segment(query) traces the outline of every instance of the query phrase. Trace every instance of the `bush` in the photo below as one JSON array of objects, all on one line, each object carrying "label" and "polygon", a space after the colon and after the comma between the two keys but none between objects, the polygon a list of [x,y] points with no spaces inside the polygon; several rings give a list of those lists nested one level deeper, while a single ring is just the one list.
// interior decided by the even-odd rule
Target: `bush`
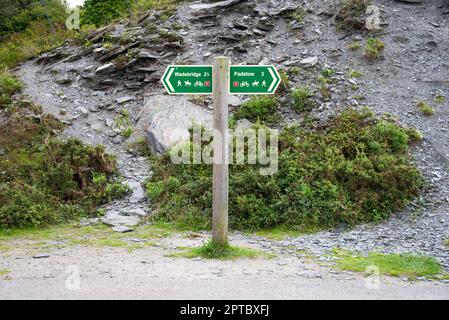
[{"label": "bush", "polygon": [[298,111],[309,111],[313,108],[314,102],[311,98],[313,97],[313,94],[308,87],[298,87],[293,91],[291,95],[293,102],[293,108]]},{"label": "bush", "polygon": [[129,187],[114,179],[116,164],[114,157],[106,153],[102,146],[93,146],[85,145],[79,140],[73,138],[65,140],[56,138],[55,134],[63,128],[62,124],[52,116],[41,114],[37,108],[22,99],[11,104],[5,112],[6,118],[0,128],[0,186],[0,228],[25,227],[38,226],[65,221],[83,215],[94,214],[98,205],[102,204],[122,196],[129,191]]},{"label": "bush", "polygon": [[259,120],[264,122],[268,124],[273,124],[277,123],[281,119],[277,110],[279,102],[276,96],[253,96],[251,99],[241,105],[239,109],[234,113],[234,119],[240,119],[244,118],[253,121]]},{"label": "bush", "polygon": [[75,32],[66,30],[64,25],[53,24],[54,35],[47,22],[41,21],[35,21],[30,23],[29,28],[20,33],[13,34],[1,42],[3,43],[0,47],[0,65],[3,64],[10,68],[25,60],[52,49],[60,45],[69,37],[74,36]]},{"label": "bush", "polygon": [[83,9],[81,15],[81,23],[84,25],[94,25],[98,27],[109,23],[116,19],[120,18],[128,14],[133,0],[87,0],[84,2]]},{"label": "bush", "polygon": [[[41,21],[47,24],[49,18],[53,24],[62,24],[66,18],[66,7],[64,2],[60,0],[45,0],[46,6],[43,6],[43,2],[39,0],[0,0],[0,3],[2,10],[0,10],[0,37],[8,35],[12,33],[24,31],[30,27],[32,23]],[[47,11],[48,13],[48,19],[47,16]]]},{"label": "bush", "polygon": [[369,38],[366,43],[365,50],[364,54],[367,59],[373,60],[378,59],[382,53],[384,49],[385,45],[382,41],[376,38]]},{"label": "bush", "polygon": [[8,71],[4,68],[2,69],[0,65],[0,94],[5,100],[9,101],[10,100],[6,97],[9,97],[22,89],[22,82]]},{"label": "bush", "polygon": [[33,226],[38,226],[58,223],[79,217],[85,214],[82,208],[75,204],[64,204],[56,197],[40,191],[37,187],[24,183],[8,182],[10,183],[0,183],[0,202],[2,205],[0,209],[0,228],[9,227],[16,227],[20,228]]},{"label": "bush", "polygon": [[[391,121],[375,119],[369,110],[360,111],[346,110],[325,127],[315,132],[296,127],[286,128],[279,137],[279,172],[273,176],[260,176],[258,165],[235,165],[230,167],[229,209],[231,229],[257,229],[281,226],[300,230],[333,227],[344,223],[349,225],[382,220],[401,208],[417,194],[423,182],[421,175],[409,161],[408,148],[419,136],[415,130],[402,128]],[[212,167],[207,165],[175,165],[171,163],[169,155],[153,159],[154,174],[147,183],[147,193],[153,205],[155,214],[152,219],[177,223],[195,229],[210,228],[212,196]]]}]

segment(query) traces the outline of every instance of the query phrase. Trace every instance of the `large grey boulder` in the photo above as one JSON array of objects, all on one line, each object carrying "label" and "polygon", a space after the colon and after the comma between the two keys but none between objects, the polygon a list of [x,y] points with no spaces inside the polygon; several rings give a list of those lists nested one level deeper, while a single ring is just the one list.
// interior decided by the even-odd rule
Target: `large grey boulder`
[{"label": "large grey boulder", "polygon": [[109,210],[101,220],[103,223],[114,227],[119,226],[135,226],[139,224],[140,222],[140,217],[136,216],[129,216],[121,214],[122,213],[117,210]]},{"label": "large grey boulder", "polygon": [[189,129],[194,125],[201,125],[208,129],[213,128],[213,117],[212,113],[199,106],[189,102],[185,96],[178,96],[156,95],[146,99],[143,107],[139,114],[137,123],[136,134],[144,133],[151,150],[156,153],[161,154],[171,147],[178,143],[189,139]]}]

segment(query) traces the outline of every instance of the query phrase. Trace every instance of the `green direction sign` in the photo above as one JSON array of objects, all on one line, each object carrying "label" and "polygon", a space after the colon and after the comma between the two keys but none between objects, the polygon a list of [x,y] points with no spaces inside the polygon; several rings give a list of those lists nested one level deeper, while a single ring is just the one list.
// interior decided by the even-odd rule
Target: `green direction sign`
[{"label": "green direction sign", "polygon": [[171,65],[166,70],[162,78],[162,83],[169,94],[212,94],[212,71],[213,69],[211,65],[198,65],[193,66],[185,65]]},{"label": "green direction sign", "polygon": [[230,94],[274,94],[281,81],[280,75],[273,65],[234,65],[230,67]]}]

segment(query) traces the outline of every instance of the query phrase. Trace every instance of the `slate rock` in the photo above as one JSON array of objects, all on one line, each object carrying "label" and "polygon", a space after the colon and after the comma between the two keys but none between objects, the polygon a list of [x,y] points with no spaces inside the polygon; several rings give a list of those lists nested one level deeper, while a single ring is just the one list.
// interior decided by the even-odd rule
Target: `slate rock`
[{"label": "slate rock", "polygon": [[112,230],[119,233],[123,233],[132,232],[133,230],[134,229],[124,226],[116,226],[112,228]]},{"label": "slate rock", "polygon": [[188,101],[187,97],[183,96],[176,96],[156,95],[146,99],[142,108],[138,116],[138,122],[135,131],[144,133],[150,148],[153,152],[161,154],[174,145],[180,142],[186,141],[189,137],[189,130],[192,126],[201,124],[206,128],[213,128],[213,118],[212,113],[199,106]]}]

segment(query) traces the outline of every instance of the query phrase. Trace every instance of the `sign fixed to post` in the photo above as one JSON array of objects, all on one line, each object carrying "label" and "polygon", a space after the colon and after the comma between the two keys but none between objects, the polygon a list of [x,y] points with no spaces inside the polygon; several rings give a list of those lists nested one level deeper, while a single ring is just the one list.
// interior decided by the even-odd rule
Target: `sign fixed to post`
[{"label": "sign fixed to post", "polygon": [[264,94],[274,94],[281,81],[281,78],[275,67],[271,65],[232,65],[230,68],[230,94],[255,94],[259,95]]},{"label": "sign fixed to post", "polygon": [[212,94],[213,82],[213,67],[210,65],[170,65],[166,70],[162,78],[162,83],[169,94],[192,94],[196,95],[205,94]]},{"label": "sign fixed to post", "polygon": [[[230,94],[241,94],[249,95],[274,94],[281,81],[281,77],[273,65],[230,65],[229,57],[215,57],[213,65],[169,65],[161,80],[168,93],[172,95],[198,94],[213,94],[214,112],[214,130],[223,137],[227,135],[228,122],[228,102]],[[216,243],[227,244],[228,240],[228,205],[229,183],[229,171],[227,161],[228,139],[214,139],[213,189],[212,236],[212,241]]]}]

